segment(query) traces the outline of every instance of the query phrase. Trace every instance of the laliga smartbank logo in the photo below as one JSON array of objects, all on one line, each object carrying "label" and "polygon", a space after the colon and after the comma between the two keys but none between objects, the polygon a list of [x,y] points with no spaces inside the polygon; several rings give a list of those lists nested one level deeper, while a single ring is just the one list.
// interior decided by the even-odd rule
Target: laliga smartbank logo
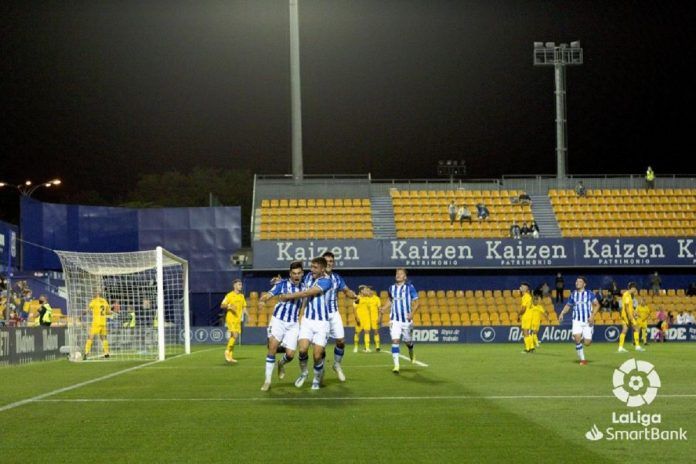
[{"label": "laliga smartbank logo", "polygon": [[[611,425],[602,430],[595,424],[584,434],[589,441],[598,441],[604,439],[608,441],[687,441],[687,431],[681,428],[669,430],[658,427],[662,422],[662,415],[658,413],[645,413],[639,410],[629,410],[621,412],[613,411],[611,417]],[[656,397],[661,384],[660,378],[656,371],[655,366],[648,362],[633,359],[629,359],[613,372],[613,395],[628,407],[633,408],[651,404]]]}]

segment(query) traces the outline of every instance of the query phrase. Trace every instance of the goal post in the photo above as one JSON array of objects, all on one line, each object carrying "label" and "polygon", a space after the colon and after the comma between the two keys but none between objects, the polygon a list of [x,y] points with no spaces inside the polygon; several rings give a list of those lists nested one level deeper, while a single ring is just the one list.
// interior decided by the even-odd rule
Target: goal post
[{"label": "goal post", "polygon": [[177,354],[190,353],[190,339],[188,262],[161,247],[152,250],[122,253],[92,253],[56,251],[62,264],[67,291],[68,342],[71,360],[87,359],[91,360],[109,358],[124,360],[162,360]]}]

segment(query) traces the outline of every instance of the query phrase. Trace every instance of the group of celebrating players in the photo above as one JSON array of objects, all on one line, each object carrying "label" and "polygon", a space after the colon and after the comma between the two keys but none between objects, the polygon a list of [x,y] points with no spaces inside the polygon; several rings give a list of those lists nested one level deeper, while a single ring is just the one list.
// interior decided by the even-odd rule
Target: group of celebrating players
[{"label": "group of celebrating players", "polygon": [[[293,360],[297,351],[300,367],[300,374],[293,384],[300,389],[309,377],[308,362],[312,345],[313,377],[311,388],[316,391],[321,387],[325,369],[326,347],[330,338],[335,339],[333,368],[340,382],[345,382],[346,377],[341,364],[345,351],[345,333],[342,319],[338,309],[337,292],[342,292],[356,303],[356,342],[361,331],[365,331],[365,347],[369,351],[369,332],[374,331],[376,350],[381,350],[378,332],[378,314],[390,307],[390,334],[392,342],[391,350],[394,365],[392,371],[399,374],[400,342],[404,342],[408,349],[410,361],[415,361],[412,338],[413,314],[418,308],[418,292],[407,280],[407,271],[402,268],[396,269],[395,284],[389,287],[389,302],[379,308],[379,299],[368,286],[361,286],[360,295],[356,295],[334,269],[335,258],[331,252],[325,252],[322,256],[312,259],[309,273],[305,274],[301,261],[291,263],[288,278],[276,278],[272,281],[273,287],[259,298],[259,306],[263,307],[274,295],[278,297],[268,329],[268,353],[266,359],[265,378],[261,391],[268,391],[271,387],[273,371],[277,368],[279,380],[285,378],[285,365]],[[225,296],[220,308],[227,310],[226,323],[231,335],[224,355],[229,362],[236,362],[233,357],[233,347],[239,333],[242,311],[246,304],[241,293],[241,281],[234,281],[232,292]],[[276,355],[280,349],[285,352],[277,362]]]}]

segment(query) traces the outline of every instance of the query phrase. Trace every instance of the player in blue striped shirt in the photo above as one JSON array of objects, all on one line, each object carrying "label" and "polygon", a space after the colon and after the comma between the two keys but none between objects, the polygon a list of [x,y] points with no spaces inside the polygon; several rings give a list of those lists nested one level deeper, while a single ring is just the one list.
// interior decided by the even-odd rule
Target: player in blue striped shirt
[{"label": "player in blue striped shirt", "polygon": [[312,284],[305,289],[299,292],[280,295],[280,301],[286,301],[307,298],[304,316],[300,325],[299,344],[298,350],[301,373],[294,385],[299,388],[303,385],[308,376],[307,366],[308,362],[308,352],[310,343],[314,344],[313,354],[314,364],[314,378],[312,384],[312,390],[319,389],[324,371],[324,350],[327,342],[330,329],[329,319],[330,315],[326,296],[332,287],[331,280],[325,275],[326,261],[322,256],[311,260]]},{"label": "player in blue striped shirt", "polygon": [[397,268],[395,276],[395,284],[389,287],[389,301],[382,308],[382,310],[391,309],[390,314],[390,333],[392,341],[392,353],[394,365],[392,372],[398,375],[400,368],[399,362],[400,352],[400,341],[403,339],[408,348],[411,362],[415,362],[414,351],[414,347],[412,339],[413,323],[413,315],[419,306],[418,294],[414,286],[407,281],[407,271],[403,268]]},{"label": "player in blue striped shirt", "polygon": [[327,295],[330,314],[330,326],[329,337],[334,339],[336,344],[334,351],[334,361],[333,368],[340,382],[345,382],[346,378],[342,368],[341,363],[345,350],[345,335],[343,323],[341,315],[338,309],[337,292],[340,291],[347,297],[355,300],[357,296],[346,284],[344,280],[338,273],[334,271],[335,257],[332,252],[328,251],[322,254],[327,263],[326,273],[332,282],[332,289]]},{"label": "player in blue striped shirt", "polygon": [[[280,345],[285,348],[285,353],[277,365],[279,379],[283,379],[285,375],[284,365],[293,360],[299,337],[299,312],[303,300],[298,299],[283,302],[279,301],[275,306],[268,330],[268,351],[266,359],[265,380],[261,390],[266,392],[270,389],[273,370],[276,364],[275,356]],[[303,290],[302,278],[304,273],[301,261],[291,263],[289,271],[289,279],[282,279],[274,284],[272,288],[259,299],[259,308],[262,309],[271,297],[287,294],[297,293]]]},{"label": "player in blue striped shirt", "polygon": [[592,342],[594,319],[595,314],[599,310],[600,305],[595,295],[592,291],[586,289],[587,282],[585,276],[579,276],[576,280],[576,289],[571,294],[567,302],[559,316],[559,322],[562,322],[565,314],[572,308],[572,335],[576,345],[576,352],[580,360],[580,365],[587,365],[584,354],[584,346],[589,346]]}]

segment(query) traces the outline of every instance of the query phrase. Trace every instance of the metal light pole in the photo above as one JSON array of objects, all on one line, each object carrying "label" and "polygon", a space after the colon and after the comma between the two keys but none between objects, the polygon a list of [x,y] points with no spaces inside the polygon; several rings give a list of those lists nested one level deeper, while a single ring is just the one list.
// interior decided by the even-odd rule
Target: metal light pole
[{"label": "metal light pole", "polygon": [[569,45],[561,43],[557,45],[553,42],[534,42],[534,51],[533,58],[535,66],[553,66],[555,78],[556,119],[557,159],[557,178],[560,184],[566,177],[567,153],[566,83],[565,78],[565,66],[583,64],[583,51],[578,40]]},{"label": "metal light pole", "polygon": [[0,181],[0,188],[7,187],[14,187],[19,191],[21,195],[27,197],[31,197],[33,193],[37,190],[42,187],[48,188],[61,185],[62,181],[59,179],[54,179],[38,184],[34,184],[31,180],[27,180],[22,184],[13,184]]},{"label": "metal light pole", "polygon": [[291,110],[292,132],[292,173],[295,184],[301,184],[303,180],[302,126],[301,103],[300,57],[299,52],[299,17],[298,6],[299,0],[289,0],[290,48],[291,88]]}]

